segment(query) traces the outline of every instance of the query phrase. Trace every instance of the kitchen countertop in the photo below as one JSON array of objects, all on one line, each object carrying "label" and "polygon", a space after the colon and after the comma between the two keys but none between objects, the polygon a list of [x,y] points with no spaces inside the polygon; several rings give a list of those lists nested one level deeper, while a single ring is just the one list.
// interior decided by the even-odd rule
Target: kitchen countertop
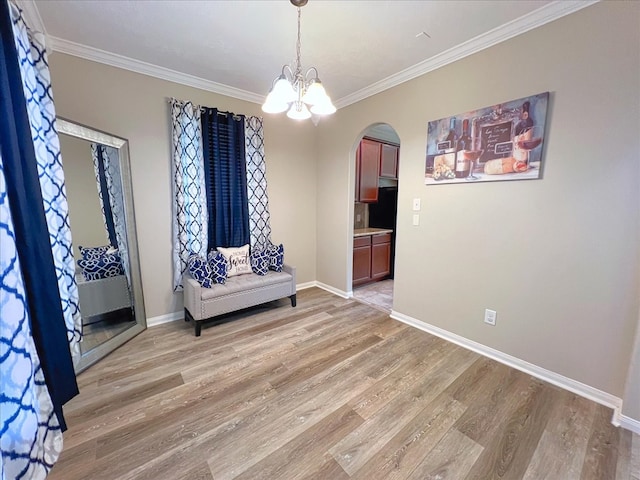
[{"label": "kitchen countertop", "polygon": [[354,229],[354,233],[353,235],[354,237],[358,237],[376,234],[391,233],[394,231],[392,229],[376,228],[364,228],[362,229]]}]

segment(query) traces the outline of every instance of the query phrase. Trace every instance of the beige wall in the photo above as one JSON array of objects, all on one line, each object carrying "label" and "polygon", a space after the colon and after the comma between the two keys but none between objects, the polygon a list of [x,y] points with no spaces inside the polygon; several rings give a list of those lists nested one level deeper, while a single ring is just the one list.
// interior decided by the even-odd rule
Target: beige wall
[{"label": "beige wall", "polygon": [[[350,290],[352,208],[355,144],[368,124],[386,122],[396,130],[401,140],[394,310],[622,398],[638,316],[639,167],[640,33],[638,26],[640,2],[602,2],[343,109],[321,126],[318,151],[318,219],[317,280],[344,291]],[[545,146],[545,167],[543,180],[459,185],[424,186],[426,128],[428,121],[544,91],[551,91]],[[411,199],[421,198],[420,226],[412,226]],[[483,323],[484,308],[498,310],[497,326],[491,328]]]},{"label": "beige wall", "polygon": [[[151,317],[178,312],[183,308],[182,293],[173,294],[172,287],[171,233],[170,129],[168,98],[173,97],[242,114],[261,115],[259,105],[207,92],[54,52],[49,59],[57,115],[129,139],[134,200],[146,312]],[[264,123],[266,160],[273,240],[285,244],[285,261],[297,266],[297,283],[315,280],[316,205],[315,182],[315,127],[309,123],[295,124],[284,116],[266,118]]]},{"label": "beige wall", "polygon": [[60,135],[60,142],[65,179],[65,183],[73,241],[74,255],[76,259],[80,258],[78,247],[97,246],[109,244],[108,236],[105,228],[99,200],[94,167],[90,147],[90,143],[84,140],[65,135]]}]

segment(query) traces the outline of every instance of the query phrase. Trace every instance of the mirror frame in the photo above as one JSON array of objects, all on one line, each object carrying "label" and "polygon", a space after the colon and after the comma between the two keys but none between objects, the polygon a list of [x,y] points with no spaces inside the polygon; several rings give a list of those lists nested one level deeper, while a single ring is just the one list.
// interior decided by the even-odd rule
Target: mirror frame
[{"label": "mirror frame", "polygon": [[[119,154],[122,189],[124,197],[125,217],[131,279],[131,287],[136,324],[87,352],[83,353],[75,364],[76,375],[86,369],[147,328],[139,258],[135,217],[128,145],[128,140],[95,129],[57,116],[56,123],[58,133],[116,148]],[[64,152],[62,152],[63,170],[64,172]]]}]

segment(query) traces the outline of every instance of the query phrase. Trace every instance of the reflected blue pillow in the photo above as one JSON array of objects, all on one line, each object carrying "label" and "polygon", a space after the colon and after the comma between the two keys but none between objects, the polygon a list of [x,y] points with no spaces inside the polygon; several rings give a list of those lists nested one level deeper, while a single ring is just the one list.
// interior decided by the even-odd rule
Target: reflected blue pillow
[{"label": "reflected blue pillow", "polygon": [[270,263],[269,268],[277,272],[281,272],[283,267],[284,259],[284,250],[283,243],[277,246],[271,244],[267,249],[270,259]]},{"label": "reflected blue pillow", "polygon": [[91,247],[86,247],[80,246],[78,247],[81,254],[83,260],[96,260],[103,255],[110,249],[117,250],[110,245],[103,245],[105,246]]},{"label": "reflected blue pillow", "polygon": [[207,257],[208,263],[212,273],[212,279],[214,283],[219,284],[225,284],[227,277],[227,263],[225,258],[219,251],[215,250],[211,250]]},{"label": "reflected blue pillow", "polygon": [[191,253],[188,258],[188,264],[189,272],[196,281],[204,288],[211,288],[213,285],[212,271],[206,259],[195,253]]},{"label": "reflected blue pillow", "polygon": [[250,257],[251,267],[253,272],[259,275],[265,275],[268,273],[270,265],[270,253],[266,250],[258,251],[252,252]]},{"label": "reflected blue pillow", "polygon": [[115,254],[114,255],[104,254],[94,259],[87,260],[83,259],[78,260],[78,265],[82,270],[82,274],[87,281],[113,277],[124,274],[121,261],[119,255]]}]

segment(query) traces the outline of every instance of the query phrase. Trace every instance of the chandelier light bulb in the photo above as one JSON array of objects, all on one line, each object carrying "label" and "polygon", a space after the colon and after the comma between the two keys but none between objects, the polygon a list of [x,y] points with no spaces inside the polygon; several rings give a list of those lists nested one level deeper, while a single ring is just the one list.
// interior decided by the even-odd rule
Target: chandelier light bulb
[{"label": "chandelier light bulb", "polygon": [[327,99],[327,95],[325,90],[322,84],[319,80],[312,80],[305,93],[302,99],[305,103],[311,106],[321,103]]},{"label": "chandelier light bulb", "polygon": [[287,78],[283,75],[281,75],[274,85],[272,93],[274,94],[274,97],[278,102],[289,103],[297,99],[297,95],[292,85]]},{"label": "chandelier light bulb", "polygon": [[266,113],[275,114],[285,112],[290,105],[286,102],[279,101],[276,97],[273,92],[270,92],[266,99],[264,104],[262,106],[262,110]]},{"label": "chandelier light bulb", "polygon": [[291,107],[287,113],[287,117],[296,120],[304,120],[310,118],[311,114],[308,109],[306,105],[302,102],[294,102]]},{"label": "chandelier light bulb", "polygon": [[329,97],[325,95],[325,100],[312,106],[311,109],[311,113],[318,115],[328,115],[332,114],[336,112],[336,108]]}]

